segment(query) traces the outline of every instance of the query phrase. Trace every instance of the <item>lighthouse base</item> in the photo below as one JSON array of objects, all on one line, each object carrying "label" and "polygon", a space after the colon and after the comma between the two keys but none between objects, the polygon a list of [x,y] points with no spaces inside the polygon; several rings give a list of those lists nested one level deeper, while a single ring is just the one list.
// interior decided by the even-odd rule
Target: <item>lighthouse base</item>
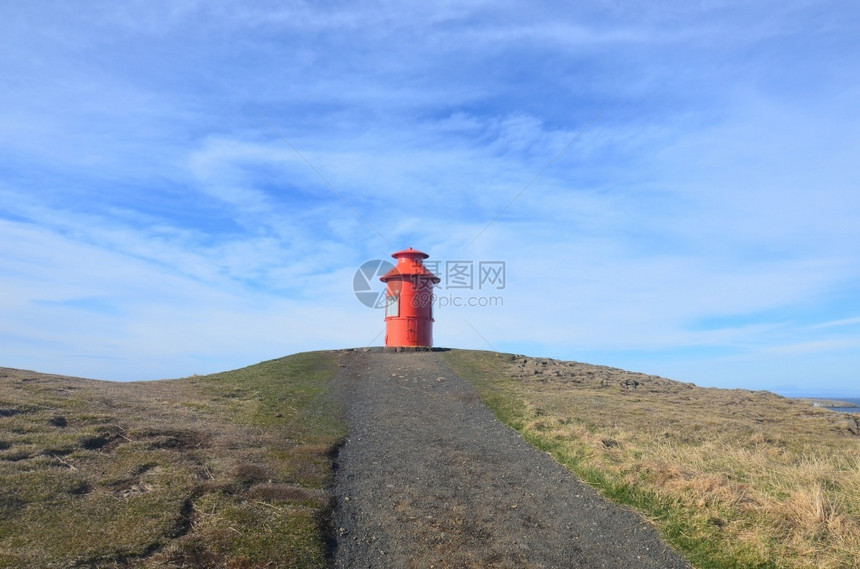
[{"label": "lighthouse base", "polygon": [[386,327],[385,346],[390,347],[432,347],[433,343],[432,330],[433,319],[418,317],[404,317],[391,317],[386,319]]}]

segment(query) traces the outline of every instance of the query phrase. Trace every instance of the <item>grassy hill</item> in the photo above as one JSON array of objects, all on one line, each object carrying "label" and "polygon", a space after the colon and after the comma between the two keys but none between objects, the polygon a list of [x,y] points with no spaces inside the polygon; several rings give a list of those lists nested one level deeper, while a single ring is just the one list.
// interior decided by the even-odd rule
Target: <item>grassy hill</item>
[{"label": "grassy hill", "polygon": [[[0,567],[178,568],[183,567],[326,567],[329,503],[325,490],[332,478],[332,455],[345,433],[331,382],[338,368],[338,351],[299,354],[220,374],[163,381],[127,383],[102,382],[0,368]],[[462,377],[471,382],[496,415],[612,499],[641,511],[661,529],[663,536],[698,567],[860,567],[860,415],[839,414],[764,392],[712,389],[599,366],[489,352],[454,350],[438,354]]]},{"label": "grassy hill", "polygon": [[762,391],[712,389],[607,367],[505,354],[456,350],[442,354],[459,375],[472,383],[495,413],[534,445],[546,451],[609,498],[643,512],[661,529],[662,535],[697,567],[757,567],[860,568],[860,414],[841,414]]},{"label": "grassy hill", "polygon": [[46,567],[326,567],[325,525],[330,504],[324,490],[331,477],[331,451],[345,433],[328,394],[329,380],[335,375],[337,357],[328,352],[298,354],[227,373],[165,381],[113,383],[46,375],[0,368],[0,568]]}]

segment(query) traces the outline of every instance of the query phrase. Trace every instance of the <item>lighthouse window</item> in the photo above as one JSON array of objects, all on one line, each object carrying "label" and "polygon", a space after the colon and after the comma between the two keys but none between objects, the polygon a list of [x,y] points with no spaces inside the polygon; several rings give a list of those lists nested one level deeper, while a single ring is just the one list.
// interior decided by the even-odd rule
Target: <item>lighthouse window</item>
[{"label": "lighthouse window", "polygon": [[399,316],[399,296],[388,296],[386,299],[385,312],[385,316],[388,317],[392,316],[395,317]]}]

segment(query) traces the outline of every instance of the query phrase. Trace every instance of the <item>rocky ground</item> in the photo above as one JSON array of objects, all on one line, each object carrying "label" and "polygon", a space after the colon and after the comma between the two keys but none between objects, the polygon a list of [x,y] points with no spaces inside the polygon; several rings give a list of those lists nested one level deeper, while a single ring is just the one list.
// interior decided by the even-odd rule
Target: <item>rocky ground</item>
[{"label": "rocky ground", "polygon": [[344,405],[350,435],[338,455],[335,487],[334,564],[337,568],[401,567],[406,568],[518,568],[631,567],[677,568],[690,566],[662,543],[650,524],[635,513],[608,503],[549,457],[499,422],[477,397],[476,393],[432,352],[388,353],[355,351],[343,354],[336,389]]}]

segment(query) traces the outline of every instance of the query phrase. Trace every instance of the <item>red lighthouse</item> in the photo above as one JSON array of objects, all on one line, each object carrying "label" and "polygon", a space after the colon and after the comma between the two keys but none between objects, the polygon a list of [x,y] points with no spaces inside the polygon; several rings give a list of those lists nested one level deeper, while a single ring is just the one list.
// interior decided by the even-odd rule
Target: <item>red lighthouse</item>
[{"label": "red lighthouse", "polygon": [[396,266],[379,279],[386,284],[386,306],[385,317],[386,327],[385,346],[396,346],[433,347],[432,331],[433,319],[432,315],[433,285],[441,280],[423,265],[423,259],[430,257],[425,253],[410,248],[391,254],[397,261]]}]

